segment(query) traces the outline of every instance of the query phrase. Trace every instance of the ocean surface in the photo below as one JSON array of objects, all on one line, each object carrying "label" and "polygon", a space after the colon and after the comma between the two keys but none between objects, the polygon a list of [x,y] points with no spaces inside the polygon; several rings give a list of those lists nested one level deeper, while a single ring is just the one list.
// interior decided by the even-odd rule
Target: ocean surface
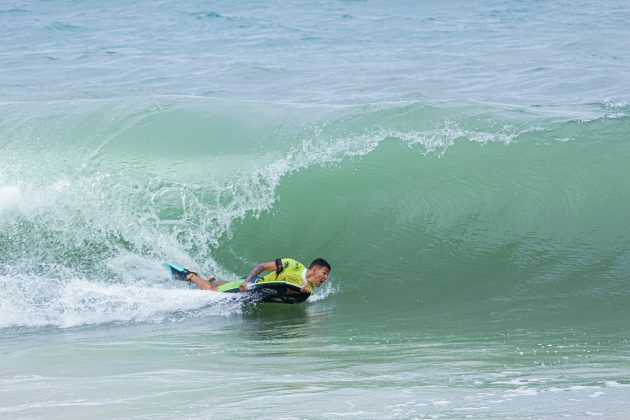
[{"label": "ocean surface", "polygon": [[[262,1],[5,1],[0,2],[0,418],[207,419],[630,418],[630,4],[626,1]],[[255,263],[289,256],[305,263],[322,256],[333,265],[330,279],[305,305],[252,305],[168,279],[164,259],[229,280],[247,274]]]}]

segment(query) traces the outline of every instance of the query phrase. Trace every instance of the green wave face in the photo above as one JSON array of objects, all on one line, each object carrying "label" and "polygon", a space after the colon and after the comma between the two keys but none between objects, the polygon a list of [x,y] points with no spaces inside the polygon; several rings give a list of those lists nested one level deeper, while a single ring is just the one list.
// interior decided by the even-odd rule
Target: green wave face
[{"label": "green wave face", "polygon": [[[58,291],[72,279],[110,284],[168,284],[158,267],[163,258],[232,279],[248,273],[253,263],[291,256],[306,263],[321,255],[333,265],[329,298],[338,302],[339,317],[378,320],[413,328],[417,320],[435,325],[498,325],[522,328],[535,324],[557,329],[587,322],[615,329],[628,291],[626,279],[630,266],[630,233],[627,222],[630,194],[628,119],[623,113],[590,121],[566,121],[516,110],[492,109],[471,105],[338,107],[234,103],[172,98],[137,102],[94,101],[83,104],[56,104],[55,111],[31,106],[5,106],[1,150],[5,163],[0,172],[0,248],[0,262],[17,281],[2,291],[2,301],[13,301],[19,288],[18,310],[39,314],[53,324],[63,305]],[[26,277],[40,279],[44,286],[36,294],[19,289]]]}]

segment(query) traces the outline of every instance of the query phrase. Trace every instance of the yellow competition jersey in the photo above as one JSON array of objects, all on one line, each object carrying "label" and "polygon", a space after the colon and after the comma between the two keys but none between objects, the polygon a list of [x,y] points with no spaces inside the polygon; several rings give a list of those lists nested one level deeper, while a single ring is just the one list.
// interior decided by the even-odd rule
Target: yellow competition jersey
[{"label": "yellow competition jersey", "polygon": [[[255,283],[280,281],[294,284],[300,287],[306,283],[306,267],[301,263],[293,259],[287,258],[283,258],[282,261],[283,271],[277,275],[275,271],[267,274],[263,277],[259,278]],[[313,293],[313,286],[309,283],[311,293]]]}]

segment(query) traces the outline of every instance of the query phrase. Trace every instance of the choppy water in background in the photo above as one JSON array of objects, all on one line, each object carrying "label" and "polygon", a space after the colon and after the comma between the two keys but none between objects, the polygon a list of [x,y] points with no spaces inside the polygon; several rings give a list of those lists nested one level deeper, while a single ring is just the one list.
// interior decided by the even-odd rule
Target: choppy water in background
[{"label": "choppy water in background", "polygon": [[[130,2],[123,4],[85,2],[6,2],[0,5],[0,390],[0,417],[193,418],[458,418],[625,417],[630,411],[628,304],[630,263],[630,104],[630,8],[625,2],[523,2],[509,1],[264,3]],[[230,279],[248,272],[254,263],[287,256],[306,262],[321,255],[334,265],[330,283],[304,306],[251,307],[170,281],[160,265],[164,258]]]}]

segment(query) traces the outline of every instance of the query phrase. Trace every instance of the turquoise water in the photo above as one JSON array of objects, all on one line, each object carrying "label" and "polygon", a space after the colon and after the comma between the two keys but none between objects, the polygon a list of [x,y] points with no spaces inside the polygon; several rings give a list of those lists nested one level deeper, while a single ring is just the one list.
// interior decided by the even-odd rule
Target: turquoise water
[{"label": "turquoise water", "polygon": [[[630,412],[628,303],[630,263],[630,104],[630,9],[624,2],[402,2],[348,1],[313,4],[164,2],[119,4],[88,2],[10,2],[0,6],[0,347],[0,418],[485,418],[626,417]],[[321,255],[334,267],[328,283],[304,305],[253,307],[170,280],[160,263],[166,259],[229,279],[246,274],[255,263],[289,256],[306,263]]]}]

